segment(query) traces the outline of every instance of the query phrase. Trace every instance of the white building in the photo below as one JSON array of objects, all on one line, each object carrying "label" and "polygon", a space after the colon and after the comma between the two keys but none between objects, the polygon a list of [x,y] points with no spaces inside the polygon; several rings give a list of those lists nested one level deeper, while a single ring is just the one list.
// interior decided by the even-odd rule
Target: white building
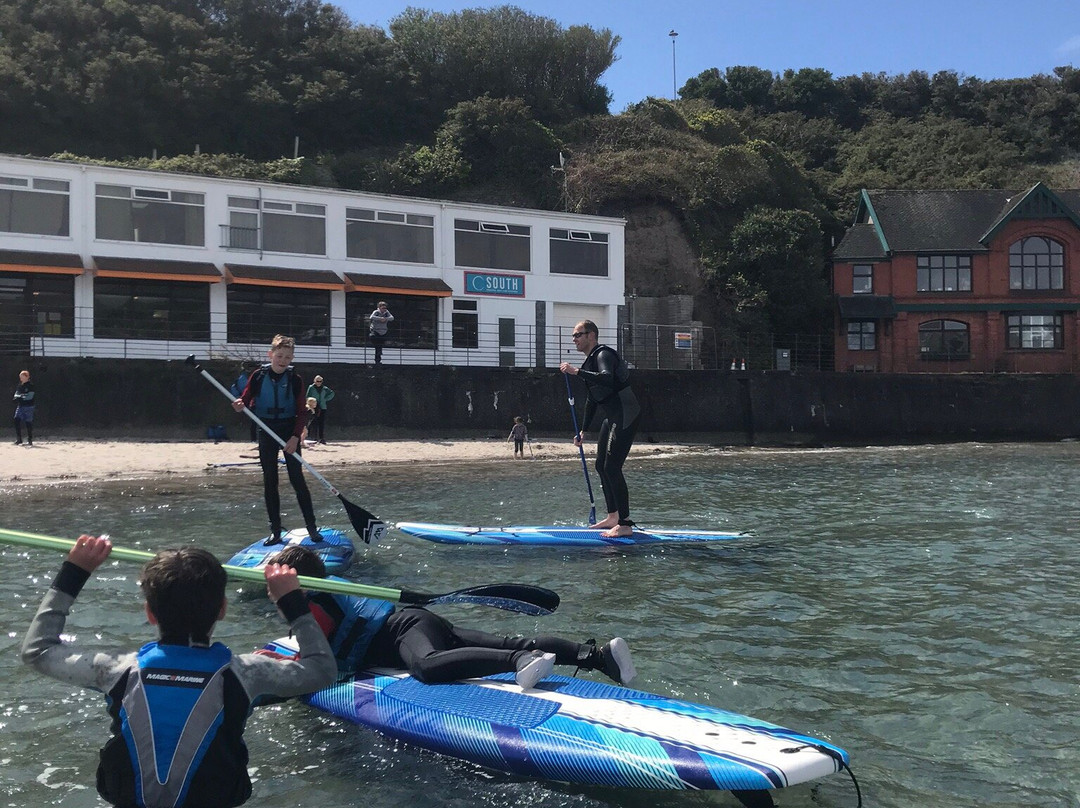
[{"label": "white building", "polygon": [[583,319],[595,320],[606,340],[615,343],[618,307],[624,303],[624,219],[371,194],[239,179],[225,179],[0,155],[0,350],[38,355],[178,359],[193,353],[201,357],[261,358],[274,333],[296,336],[300,361],[371,362],[367,317],[382,299],[394,316],[384,358],[385,363],[422,364],[553,366],[568,355],[572,325]]}]

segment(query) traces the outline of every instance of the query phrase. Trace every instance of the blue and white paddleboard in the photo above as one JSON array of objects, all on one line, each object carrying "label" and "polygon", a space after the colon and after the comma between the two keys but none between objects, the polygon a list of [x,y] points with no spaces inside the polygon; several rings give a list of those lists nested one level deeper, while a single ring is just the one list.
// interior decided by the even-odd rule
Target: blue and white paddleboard
[{"label": "blue and white paddleboard", "polygon": [[323,561],[329,574],[339,574],[348,568],[351,563],[354,552],[354,546],[346,534],[339,530],[328,528],[319,528],[323,541],[313,542],[309,537],[306,529],[300,528],[283,534],[281,543],[267,544],[268,537],[258,540],[237,553],[226,563],[229,565],[250,568],[259,568],[265,565],[268,559],[287,546],[298,545],[313,550]]},{"label": "blue and white paddleboard", "polygon": [[[319,709],[421,747],[515,775],[586,785],[648,789],[752,790],[781,788],[832,774],[849,763],[848,753],[832,744],[762,721],[718,709],[588,680],[551,675],[526,692],[516,684],[512,673],[446,684],[424,685],[401,671],[376,668],[301,699]],[[293,638],[272,642],[264,650],[288,656],[297,651]]]},{"label": "blue and white paddleboard", "polygon": [[559,546],[611,546],[713,542],[737,539],[746,534],[700,530],[645,530],[635,527],[632,536],[608,538],[601,536],[602,530],[577,526],[518,526],[496,527],[458,526],[427,523],[399,522],[396,527],[407,534],[435,542],[453,544]]}]

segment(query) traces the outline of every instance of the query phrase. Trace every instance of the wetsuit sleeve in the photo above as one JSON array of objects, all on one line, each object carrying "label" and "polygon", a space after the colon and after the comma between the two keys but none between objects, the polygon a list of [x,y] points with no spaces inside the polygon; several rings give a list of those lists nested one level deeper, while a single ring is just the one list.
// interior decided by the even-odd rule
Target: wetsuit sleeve
[{"label": "wetsuit sleeve", "polygon": [[77,594],[90,575],[75,565],[65,562],[39,608],[23,641],[21,652],[22,661],[40,673],[72,685],[108,692],[128,669],[136,663],[134,653],[120,655],[88,652],[76,643],[65,643],[60,639]]},{"label": "wetsuit sleeve", "polygon": [[253,702],[261,696],[295,696],[313,692],[327,687],[337,679],[337,665],[326,637],[310,611],[305,608],[302,614],[290,622],[290,628],[299,645],[299,657],[295,659],[280,659],[258,654],[246,654],[234,656],[232,667]]},{"label": "wetsuit sleeve", "polygon": [[250,375],[243,391],[240,396],[245,406],[250,409],[253,408],[254,400],[254,394],[256,379],[261,379],[263,373],[263,369],[258,369]]},{"label": "wetsuit sleeve", "polygon": [[294,371],[293,376],[293,389],[295,393],[294,409],[295,417],[293,436],[300,440],[307,425],[308,421],[307,416],[305,388],[303,384],[302,377]]}]

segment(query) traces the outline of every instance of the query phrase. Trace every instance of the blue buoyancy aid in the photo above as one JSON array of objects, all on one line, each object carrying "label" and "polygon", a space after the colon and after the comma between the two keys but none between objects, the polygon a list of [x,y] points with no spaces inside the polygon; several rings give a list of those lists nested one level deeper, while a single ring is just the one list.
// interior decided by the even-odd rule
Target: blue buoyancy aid
[{"label": "blue buoyancy aid", "polygon": [[253,387],[253,405],[250,409],[262,420],[281,420],[295,418],[297,413],[295,388],[293,387],[296,375],[291,366],[275,379],[268,363],[260,367],[253,375],[250,383]]},{"label": "blue buoyancy aid", "polygon": [[[182,805],[192,781],[225,718],[224,680],[229,671],[231,651],[221,643],[214,643],[210,648],[155,644],[144,645],[137,654],[138,667],[129,672],[118,714],[120,732],[125,742],[134,774],[134,793],[136,804],[148,808]],[[229,780],[246,779],[246,771],[217,773],[223,806],[232,790]],[[234,757],[246,763],[246,749]]]},{"label": "blue buoyancy aid", "polygon": [[394,611],[394,605],[387,601],[377,599],[325,593],[308,593],[309,604],[315,609],[320,609],[333,621],[334,628],[327,637],[342,675],[351,675],[357,671],[375,635]]}]

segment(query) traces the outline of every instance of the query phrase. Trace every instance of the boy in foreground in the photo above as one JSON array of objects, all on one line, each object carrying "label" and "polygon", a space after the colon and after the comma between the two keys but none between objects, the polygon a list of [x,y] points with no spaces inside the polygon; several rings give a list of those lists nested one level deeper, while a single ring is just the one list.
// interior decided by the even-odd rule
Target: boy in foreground
[{"label": "boy in foreground", "polygon": [[300,651],[296,660],[276,660],[257,654],[233,655],[227,647],[210,639],[215,623],[225,615],[225,571],[213,554],[193,547],[161,551],[145,566],[140,580],[148,621],[159,627],[160,639],[128,654],[91,652],[59,638],[76,597],[94,570],[107,559],[112,547],[107,538],[82,535],[73,546],[36,614],[22,645],[22,660],[47,676],[104,693],[112,722],[111,737],[101,750],[97,778],[97,793],[116,807],[232,808],[245,802],[252,793],[247,769],[248,753],[242,736],[253,702],[261,696],[295,696],[322,689],[335,681],[336,665],[326,638],[312,616],[294,570],[274,563],[264,569],[269,594],[297,637]]},{"label": "boy in foreground", "polygon": [[[269,361],[251,375],[243,392],[233,403],[234,411],[241,412],[247,407],[285,442],[284,453],[289,480],[295,491],[308,534],[313,541],[322,541],[317,527],[311,495],[305,480],[301,463],[294,455],[300,455],[302,434],[307,423],[306,392],[301,376],[291,367],[295,351],[295,341],[290,337],[279,334],[273,338],[268,354]],[[278,454],[281,448],[271,435],[261,431],[258,436],[259,460],[263,475],[264,495],[271,534],[268,544],[280,542],[283,531],[278,486]]]},{"label": "boy in foreground", "polygon": [[[440,616],[421,607],[410,606],[398,610],[389,602],[376,599],[314,592],[305,593],[316,621],[328,636],[341,676],[353,675],[360,667],[405,668],[417,680],[427,685],[514,671],[517,684],[527,690],[553,672],[554,665],[574,665],[583,670],[599,670],[616,682],[627,685],[636,675],[627,643],[619,637],[599,647],[592,640],[582,643],[552,636],[528,637],[499,636],[455,626]],[[325,565],[320,557],[308,548],[291,545],[275,555],[271,560],[294,569],[301,575],[326,578]]]}]

